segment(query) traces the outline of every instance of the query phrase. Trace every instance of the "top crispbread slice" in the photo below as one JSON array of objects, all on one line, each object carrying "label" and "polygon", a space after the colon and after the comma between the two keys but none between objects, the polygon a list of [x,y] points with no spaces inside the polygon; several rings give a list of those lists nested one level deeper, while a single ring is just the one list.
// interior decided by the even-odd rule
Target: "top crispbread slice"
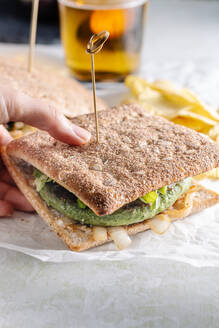
[{"label": "top crispbread slice", "polygon": [[[21,58],[13,58],[0,57],[0,73],[2,85],[8,86],[26,94],[29,96],[42,100],[51,106],[55,106],[58,110],[68,117],[72,117],[93,111],[93,100],[91,92],[86,89],[74,79],[68,76],[50,64],[42,61],[38,63],[35,62],[34,67],[31,73],[27,72],[26,61]],[[97,97],[97,108],[102,109],[107,108],[104,102]]]},{"label": "top crispbread slice", "polygon": [[172,123],[162,118],[148,114],[137,105],[126,105],[119,107],[99,112],[100,138],[100,143],[96,144],[94,114],[83,115],[73,119],[74,123],[89,130],[93,136],[90,143],[81,147],[66,145],[54,139],[46,133],[40,131],[11,142],[7,148],[8,155],[22,159],[40,170],[77,196],[84,202],[98,215],[112,214],[115,210],[145,194],[160,187],[180,181],[190,176],[194,176],[219,166],[219,147],[207,137],[187,128]]}]

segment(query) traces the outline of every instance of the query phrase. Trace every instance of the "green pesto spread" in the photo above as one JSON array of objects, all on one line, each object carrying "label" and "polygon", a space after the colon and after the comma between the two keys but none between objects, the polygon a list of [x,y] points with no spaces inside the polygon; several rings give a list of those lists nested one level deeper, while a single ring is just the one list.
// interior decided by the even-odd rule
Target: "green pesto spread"
[{"label": "green pesto spread", "polygon": [[[188,190],[191,184],[191,178],[187,178],[181,182],[173,184],[170,186],[165,186],[158,190],[148,194],[130,203],[125,205],[112,214],[103,216],[97,216],[95,213],[73,194],[37,170],[34,171],[36,189],[42,198],[48,205],[70,218],[88,225],[113,226],[127,225],[140,222],[153,217],[163,211],[172,206],[179,197]],[[153,201],[150,204],[147,200]]]}]

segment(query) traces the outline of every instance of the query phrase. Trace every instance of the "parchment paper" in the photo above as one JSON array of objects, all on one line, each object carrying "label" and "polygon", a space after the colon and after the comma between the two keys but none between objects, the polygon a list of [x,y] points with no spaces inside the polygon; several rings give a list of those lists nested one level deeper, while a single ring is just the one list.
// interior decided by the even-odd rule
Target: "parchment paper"
[{"label": "parchment paper", "polygon": [[[170,228],[164,235],[158,235],[151,231],[144,232],[132,237],[133,242],[129,248],[123,251],[118,251],[115,245],[111,243],[82,253],[70,252],[60,239],[49,228],[39,216],[16,212],[14,218],[6,219],[0,219],[0,247],[2,247],[24,253],[44,261],[53,262],[102,261],[120,261],[135,258],[141,258],[146,261],[149,258],[158,258],[167,259],[184,262],[198,267],[211,266],[219,267],[219,204],[198,214],[189,217],[183,220],[172,223]],[[148,63],[142,68],[141,75],[149,79],[168,79],[182,86],[186,86],[200,95],[203,100],[216,107],[219,103],[219,61],[217,66],[213,65],[208,61],[192,62],[168,62],[157,61],[152,63]],[[99,95],[102,95],[110,105],[119,104],[127,91],[122,84],[118,87],[107,90],[99,90]],[[219,182],[207,180],[202,182],[206,187],[219,192]]]}]

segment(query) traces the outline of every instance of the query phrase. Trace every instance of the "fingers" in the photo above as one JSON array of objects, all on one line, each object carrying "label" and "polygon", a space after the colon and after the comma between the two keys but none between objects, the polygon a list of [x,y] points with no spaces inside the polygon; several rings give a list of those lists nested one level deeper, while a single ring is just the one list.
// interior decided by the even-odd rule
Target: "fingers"
[{"label": "fingers", "polygon": [[1,125],[0,126],[0,146],[3,146],[7,144],[13,139],[6,129]]},{"label": "fingers", "polygon": [[10,187],[9,189],[4,196],[4,201],[6,201],[10,203],[16,209],[21,211],[30,212],[34,211],[33,207],[30,205],[24,196],[18,189],[14,187]]},{"label": "fingers", "polygon": [[0,182],[0,199],[3,199],[5,194],[7,193],[10,188],[11,187],[7,184],[3,182]]},{"label": "fingers", "polygon": [[71,123],[64,115],[59,112],[53,107],[46,104],[39,100],[30,97],[22,93],[19,93],[15,91],[11,92],[7,91],[9,90],[4,91],[1,87],[0,92],[2,91],[5,98],[6,98],[5,102],[8,113],[5,116],[5,120],[17,121],[21,121],[27,124],[31,125],[40,129],[48,131],[53,137],[63,142],[76,145],[80,145],[86,143],[90,140],[91,136],[89,132]]},{"label": "fingers", "polygon": [[11,204],[6,201],[2,200],[0,200],[0,217],[5,217],[12,216],[13,214],[13,208]]},{"label": "fingers", "polygon": [[[1,171],[0,169],[0,179],[3,183],[4,182],[7,184],[15,186],[15,183],[11,176],[9,174],[7,170],[6,169],[2,169]],[[1,195],[1,193],[2,192],[0,190],[0,193]],[[0,183],[0,185],[1,185],[1,181]],[[0,189],[1,190],[1,187],[0,188]]]},{"label": "fingers", "polygon": [[[7,184],[3,182],[0,182],[0,216],[8,216],[13,214],[13,208],[23,211],[30,212],[34,211],[33,207],[30,205],[24,196],[18,189]],[[3,214],[5,213],[9,213],[7,215]]]}]

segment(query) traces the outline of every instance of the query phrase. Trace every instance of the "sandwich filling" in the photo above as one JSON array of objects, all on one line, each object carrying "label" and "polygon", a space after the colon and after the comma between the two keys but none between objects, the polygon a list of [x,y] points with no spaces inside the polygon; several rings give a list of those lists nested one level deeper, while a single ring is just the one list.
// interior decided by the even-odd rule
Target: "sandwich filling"
[{"label": "sandwich filling", "polygon": [[35,169],[34,173],[36,190],[47,205],[53,208],[64,215],[83,224],[97,226],[117,226],[128,225],[141,222],[147,219],[149,219],[164,211],[172,206],[180,196],[188,190],[191,184],[191,178],[188,178],[180,182],[175,183],[168,186],[165,186],[155,191],[153,191],[122,207],[110,215],[98,216],[78,198],[72,193],[67,190],[41,172]]}]

